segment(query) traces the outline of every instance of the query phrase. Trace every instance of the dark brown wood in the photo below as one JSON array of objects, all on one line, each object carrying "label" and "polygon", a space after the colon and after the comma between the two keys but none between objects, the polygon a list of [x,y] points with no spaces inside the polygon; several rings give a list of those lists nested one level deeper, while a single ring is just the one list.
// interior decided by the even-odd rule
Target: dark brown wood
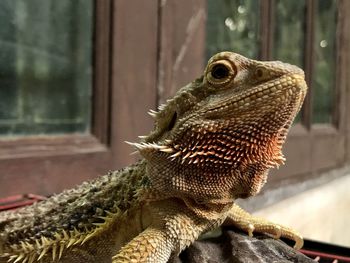
[{"label": "dark brown wood", "polygon": [[94,61],[93,66],[94,68],[92,116],[92,132],[103,144],[109,144],[110,135],[109,130],[110,121],[111,89],[110,81],[111,75],[111,70],[110,68],[112,51],[111,46],[112,16],[112,0],[95,1],[95,13],[94,44]]},{"label": "dark brown wood", "polygon": [[350,30],[349,32],[350,24],[350,1],[344,0],[338,0],[339,9],[338,24],[339,25],[338,30],[339,39],[337,56],[340,61],[338,62],[339,72],[337,84],[341,86],[339,90],[341,93],[338,97],[338,99],[341,103],[340,111],[339,127],[344,133],[346,137],[346,152],[345,159],[348,164],[350,163],[350,102],[350,76],[349,72],[350,66]]},{"label": "dark brown wood", "polygon": [[260,5],[260,44],[259,59],[262,60],[271,60],[272,56],[273,42],[274,26],[275,6],[275,1],[273,0],[266,0],[264,1],[259,1]]},{"label": "dark brown wood", "polygon": [[330,125],[324,125],[320,124],[318,125],[314,125],[312,131],[312,137],[313,139],[311,160],[312,164],[312,169],[314,172],[318,172],[331,169],[332,168],[340,167],[344,163],[345,149],[345,140],[344,136],[341,132]]},{"label": "dark brown wood", "polygon": [[306,17],[305,26],[305,41],[304,66],[306,81],[309,87],[308,93],[305,99],[304,105],[302,111],[302,123],[310,130],[312,123],[312,117],[313,107],[312,103],[313,89],[313,82],[312,84],[313,76],[313,70],[315,61],[314,56],[315,56],[314,51],[314,34],[315,27],[314,29],[315,19],[315,14],[317,6],[316,0],[306,0],[306,14],[305,19]]},{"label": "dark brown wood", "polygon": [[137,136],[146,134],[152,129],[153,123],[151,117],[146,114],[147,110],[156,108],[156,100],[157,96],[156,89],[157,68],[158,12],[158,1],[115,0],[113,8],[113,30],[112,34],[113,38],[112,73],[112,101],[111,110],[112,114],[111,125],[112,132],[111,137],[111,146],[113,149],[114,161],[113,166],[119,168],[135,161],[135,156],[129,154],[135,150],[123,142],[126,141],[138,141]]},{"label": "dark brown wood", "polygon": [[160,1],[160,25],[159,62],[158,85],[159,102],[163,103],[165,99],[173,96],[178,89],[202,74],[205,64],[205,44],[206,0],[169,0],[167,1]]},{"label": "dark brown wood", "polygon": [[71,154],[36,156],[22,158],[8,159],[4,159],[0,160],[0,169],[1,173],[0,180],[0,197],[22,193],[33,193],[43,195],[49,195],[60,192],[64,189],[70,188],[87,180],[94,178],[99,175],[104,174],[109,170],[105,169],[111,164],[110,154],[106,151],[99,151],[82,154]]},{"label": "dark brown wood", "polygon": [[332,121],[333,125],[346,134],[346,119],[348,115],[347,112],[347,105],[346,101],[350,101],[349,99],[347,90],[349,90],[349,77],[348,70],[350,66],[349,53],[350,53],[349,42],[350,38],[349,31],[350,21],[348,18],[350,14],[349,10],[350,6],[349,1],[339,0],[338,1],[337,27],[336,36],[336,76],[334,100],[332,104],[333,106],[333,110]]},{"label": "dark brown wood", "polygon": [[[346,56],[338,56],[345,51],[341,51],[341,47],[347,42],[342,42],[342,34],[349,34],[348,31],[341,33],[342,23],[339,19],[343,11],[343,8],[338,1],[338,12],[336,40],[337,45],[336,50],[336,62],[337,67],[335,73],[336,86],[332,87],[335,91],[335,100],[332,106],[333,117],[336,117],[336,123],[333,119],[331,124],[315,124],[311,125],[312,119],[312,100],[313,92],[312,81],[310,81],[310,94],[308,101],[308,122],[311,127],[311,131],[309,136],[312,144],[312,152],[311,156],[312,172],[317,173],[337,167],[339,167],[344,164],[346,151],[345,144],[346,140],[345,135],[346,133],[340,120],[340,116],[345,116],[345,101],[339,99],[341,98],[340,91],[345,97],[346,89],[342,83],[344,83],[344,75],[341,71],[349,67],[346,64]],[[315,45],[309,45],[311,50],[309,61],[309,68],[310,74],[308,74],[310,80],[312,79],[314,60],[315,55],[313,50]],[[310,0],[310,15],[313,21],[316,19],[317,1],[313,0],[313,1]],[[310,35],[314,42],[314,25],[309,25],[312,27]],[[308,22],[311,24],[315,22]]]},{"label": "dark brown wood", "polygon": [[73,155],[90,153],[107,152],[107,148],[102,144],[100,143],[98,139],[90,135],[81,135],[78,134],[74,135],[48,136],[29,136],[10,139],[0,139],[0,160],[29,158],[50,156],[67,155]]}]

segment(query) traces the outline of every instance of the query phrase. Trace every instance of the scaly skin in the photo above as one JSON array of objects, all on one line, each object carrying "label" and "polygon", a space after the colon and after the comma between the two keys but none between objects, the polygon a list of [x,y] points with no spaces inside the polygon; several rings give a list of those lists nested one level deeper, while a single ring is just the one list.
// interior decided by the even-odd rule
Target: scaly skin
[{"label": "scaly skin", "polygon": [[45,201],[14,211],[0,214],[0,262],[68,262],[72,263],[89,262],[167,262],[170,257],[178,254],[201,234],[222,224],[236,226],[252,235],[256,232],[270,233],[277,238],[284,237],[295,240],[297,249],[303,245],[302,237],[293,230],[252,216],[233,203],[238,198],[245,198],[257,194],[265,182],[269,169],[282,164],[284,160],[281,149],[292,122],[301,106],[307,90],[303,71],[294,66],[278,62],[264,62],[252,60],[231,52],[221,52],[210,59],[203,76],[179,90],[176,95],[156,112],[150,111],[155,120],[154,130],[139,143],[132,143],[144,158],[134,165],[83,184],[73,189],[52,197]]}]

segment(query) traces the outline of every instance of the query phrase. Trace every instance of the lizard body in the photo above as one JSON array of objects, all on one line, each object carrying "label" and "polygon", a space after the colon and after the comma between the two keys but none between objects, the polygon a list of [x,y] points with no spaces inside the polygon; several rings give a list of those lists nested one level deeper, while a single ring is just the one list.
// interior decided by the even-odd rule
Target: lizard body
[{"label": "lizard body", "polygon": [[179,90],[175,96],[160,107],[158,112],[150,111],[155,120],[154,130],[139,143],[132,143],[144,158],[139,162],[122,170],[113,172],[31,206],[0,214],[0,263],[9,262],[31,263],[36,262],[69,262],[73,263],[88,262],[167,262],[169,258],[179,253],[205,232],[223,224],[236,226],[252,235],[257,231],[271,234],[278,238],[282,236],[296,241],[295,248],[301,248],[303,241],[299,234],[289,228],[254,217],[234,204],[235,199],[256,195],[265,183],[269,169],[284,163],[281,149],[293,120],[302,105],[307,89],[302,69],[280,62],[267,62],[252,60],[231,52],[221,52],[210,58],[203,76]]}]

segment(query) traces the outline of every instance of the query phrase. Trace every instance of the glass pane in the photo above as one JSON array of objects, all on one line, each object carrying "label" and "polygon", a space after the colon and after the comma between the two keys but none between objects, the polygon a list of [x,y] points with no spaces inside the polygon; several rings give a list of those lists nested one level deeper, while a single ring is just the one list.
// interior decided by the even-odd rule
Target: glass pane
[{"label": "glass pane", "polygon": [[275,0],[275,18],[274,39],[274,43],[272,51],[273,58],[285,62],[303,67],[303,56],[305,32],[304,30],[305,16],[305,1],[295,1]]},{"label": "glass pane", "polygon": [[313,74],[313,123],[330,123],[332,120],[332,110],[334,97],[336,58],[336,20],[337,16],[336,7],[336,0],[324,0],[322,1],[317,1],[318,8],[317,6],[315,25],[315,41],[314,45],[315,53],[315,66]]},{"label": "glass pane", "polygon": [[[275,13],[274,15],[275,23],[272,54],[274,60],[279,60],[302,67],[304,64],[304,52],[305,33],[304,29],[305,17],[305,7],[306,9],[305,1],[295,1],[275,0]],[[301,118],[301,113],[298,114],[294,121],[296,123],[300,122]]]},{"label": "glass pane", "polygon": [[256,0],[208,0],[207,36],[206,39],[206,55],[208,59],[214,54],[221,51],[233,51],[251,58],[257,58],[259,49],[258,50],[259,38],[259,30],[258,26],[259,22],[259,5]]},{"label": "glass pane", "polygon": [[92,73],[92,22],[93,0],[1,0],[0,5],[0,105],[0,135],[23,135],[69,133],[74,132],[86,132],[90,124]]}]

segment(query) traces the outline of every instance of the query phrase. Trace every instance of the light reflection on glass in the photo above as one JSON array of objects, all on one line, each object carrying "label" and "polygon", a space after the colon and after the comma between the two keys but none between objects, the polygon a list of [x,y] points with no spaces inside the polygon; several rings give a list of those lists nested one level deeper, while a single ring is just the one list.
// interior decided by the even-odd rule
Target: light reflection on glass
[{"label": "light reflection on glass", "polygon": [[259,34],[258,21],[259,23],[259,5],[256,0],[234,0],[230,1],[218,0],[208,0],[208,17],[207,22],[206,55],[208,59],[214,54],[221,51],[231,51],[236,52],[251,58],[257,58],[258,54]]},{"label": "light reflection on glass", "polygon": [[337,4],[337,0],[328,0],[326,1],[317,1],[317,6],[315,24],[315,41],[314,45],[315,59],[315,64],[312,83],[313,87],[313,123],[332,123],[332,113],[334,97],[336,58],[336,40]]}]

